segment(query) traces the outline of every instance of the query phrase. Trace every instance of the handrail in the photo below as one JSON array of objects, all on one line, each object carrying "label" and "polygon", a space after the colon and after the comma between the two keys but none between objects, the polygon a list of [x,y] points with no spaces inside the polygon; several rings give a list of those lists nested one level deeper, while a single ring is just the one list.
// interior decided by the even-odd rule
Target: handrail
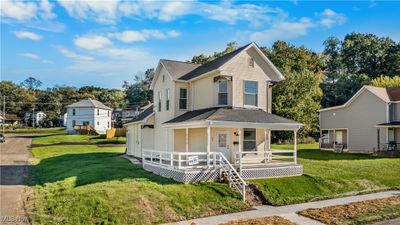
[{"label": "handrail", "polygon": [[226,161],[224,163],[228,165],[232,171],[234,171],[235,174],[238,178],[239,176],[240,181],[243,183],[245,184],[243,185],[247,185],[246,183],[235,169],[226,158],[223,154],[219,153],[219,156],[224,160],[222,161]]}]

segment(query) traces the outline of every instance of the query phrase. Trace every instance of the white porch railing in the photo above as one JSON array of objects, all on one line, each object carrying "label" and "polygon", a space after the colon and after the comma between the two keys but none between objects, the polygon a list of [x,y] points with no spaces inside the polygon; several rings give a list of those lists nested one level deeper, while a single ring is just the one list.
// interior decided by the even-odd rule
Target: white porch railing
[{"label": "white porch railing", "polygon": [[235,164],[260,164],[275,165],[290,164],[297,163],[297,154],[295,150],[282,150],[272,149],[268,151],[251,151],[237,152],[236,151],[234,160]]}]

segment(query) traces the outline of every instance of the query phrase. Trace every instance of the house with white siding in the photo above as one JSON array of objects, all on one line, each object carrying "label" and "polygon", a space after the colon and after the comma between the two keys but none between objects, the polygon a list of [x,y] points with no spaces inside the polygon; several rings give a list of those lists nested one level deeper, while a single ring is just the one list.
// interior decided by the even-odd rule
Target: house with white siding
[{"label": "house with white siding", "polygon": [[105,134],[107,129],[111,129],[111,122],[112,110],[111,108],[96,100],[89,98],[72,104],[67,106],[67,113],[66,117],[67,119],[66,124],[67,132],[71,134],[76,132],[76,126],[86,126],[97,132],[99,134]]},{"label": "house with white siding", "polygon": [[[284,77],[258,47],[255,43],[251,43],[203,65],[186,62],[163,59],[159,61],[151,87],[153,91],[153,104],[149,105],[136,117],[124,125],[127,130],[127,155],[142,159],[144,169],[181,182],[194,182],[219,179],[226,175],[231,184],[244,194],[243,188],[246,184],[245,179],[268,177],[294,176],[302,174],[302,166],[297,163],[296,140],[296,133],[302,125],[298,122],[275,115],[271,113],[272,88],[275,83],[284,80]],[[272,149],[270,143],[271,131],[280,130],[292,131],[295,142],[293,150]]]},{"label": "house with white siding", "polygon": [[382,88],[370,86],[363,86],[352,98],[342,105],[319,110],[321,135],[320,142],[320,148],[323,150],[331,150],[370,153],[380,151],[391,151],[400,150],[400,88]]}]

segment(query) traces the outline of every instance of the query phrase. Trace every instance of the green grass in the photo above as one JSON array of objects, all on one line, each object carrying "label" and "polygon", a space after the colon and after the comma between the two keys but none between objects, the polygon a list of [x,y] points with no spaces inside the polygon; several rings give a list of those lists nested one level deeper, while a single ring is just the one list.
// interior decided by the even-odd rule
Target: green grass
[{"label": "green grass", "polygon": [[378,211],[369,213],[361,214],[358,215],[353,218],[349,219],[343,218],[342,220],[343,224],[350,225],[358,225],[367,224],[378,221],[388,220],[398,218],[400,217],[400,205],[396,205],[392,206],[389,206],[382,209]]},{"label": "green grass", "polygon": [[72,134],[68,135],[64,132],[62,133],[57,133],[49,134],[37,135],[33,137],[32,143],[38,145],[47,145],[65,143],[71,143],[94,144],[123,144],[127,141],[125,137],[121,137],[109,139],[106,139],[104,135],[96,135],[76,134]]},{"label": "green grass", "polygon": [[[312,145],[299,145],[298,162],[304,166],[304,176],[267,179],[259,179],[250,181],[257,185],[271,204],[276,205],[282,205],[298,203],[319,199],[332,198],[345,195],[391,189],[400,189],[400,158],[380,158],[359,154],[350,154],[344,153],[340,154],[331,152],[317,150],[317,144]],[[276,144],[273,148],[282,149],[291,149],[293,146],[287,145],[278,146]]]},{"label": "green grass", "polygon": [[7,129],[6,128],[5,133],[19,133],[36,134],[45,134],[66,133],[66,131],[64,127],[48,128],[37,128],[27,127],[25,128],[18,128],[14,130],[12,129]]},{"label": "green grass", "polygon": [[105,147],[101,148],[94,145],[76,145],[64,146],[33,147],[32,153],[38,159],[32,171],[32,182],[36,183],[34,196],[30,200],[30,214],[35,222],[41,224],[154,224],[245,210],[249,207],[242,202],[240,196],[225,184],[214,182],[199,184],[180,184],[145,171],[141,167],[132,164],[121,156],[125,149],[120,147]]}]

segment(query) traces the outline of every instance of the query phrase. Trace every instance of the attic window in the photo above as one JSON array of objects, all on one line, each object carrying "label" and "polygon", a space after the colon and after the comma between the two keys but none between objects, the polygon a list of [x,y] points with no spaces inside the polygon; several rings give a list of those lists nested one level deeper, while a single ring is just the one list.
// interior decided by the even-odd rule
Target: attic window
[{"label": "attic window", "polygon": [[255,68],[254,67],[254,60],[251,56],[248,61],[248,63],[249,67]]},{"label": "attic window", "polygon": [[163,75],[162,78],[162,82],[165,82],[165,75]]}]

